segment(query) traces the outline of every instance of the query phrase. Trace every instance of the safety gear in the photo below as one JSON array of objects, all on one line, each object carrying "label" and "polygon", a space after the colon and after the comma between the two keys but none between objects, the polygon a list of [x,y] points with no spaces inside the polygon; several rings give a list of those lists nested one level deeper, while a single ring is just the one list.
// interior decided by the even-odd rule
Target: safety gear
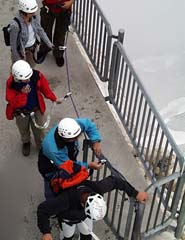
[{"label": "safety gear", "polygon": [[100,220],[103,219],[106,213],[107,209],[106,203],[103,198],[100,194],[96,194],[94,195],[90,195],[87,199],[85,206],[85,212],[87,216],[88,217],[94,221]]},{"label": "safety gear", "polygon": [[26,13],[33,13],[37,11],[38,9],[38,5],[36,1],[37,0],[19,0],[18,4],[19,10],[20,10]]},{"label": "safety gear", "polygon": [[29,79],[32,76],[33,72],[33,71],[29,64],[25,61],[23,60],[19,60],[15,62],[12,67],[12,74],[14,78],[14,81],[20,81]]},{"label": "safety gear", "polygon": [[70,118],[65,118],[61,120],[58,125],[58,134],[62,137],[68,139],[74,138],[80,135],[81,131],[81,129],[79,125],[74,119]]}]

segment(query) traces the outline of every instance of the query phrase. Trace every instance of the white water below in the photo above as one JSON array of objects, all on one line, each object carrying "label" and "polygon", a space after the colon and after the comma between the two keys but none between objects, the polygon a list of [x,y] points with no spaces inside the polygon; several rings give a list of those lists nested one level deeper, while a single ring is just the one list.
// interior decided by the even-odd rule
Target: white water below
[{"label": "white water below", "polygon": [[184,26],[185,18],[185,0],[174,1],[176,0],[142,0],[138,1],[130,0],[121,0],[113,1],[97,0],[112,28],[113,34],[117,34],[119,29],[125,29],[125,34],[124,47],[139,77],[157,109],[161,115],[176,143],[185,152],[185,30]]}]

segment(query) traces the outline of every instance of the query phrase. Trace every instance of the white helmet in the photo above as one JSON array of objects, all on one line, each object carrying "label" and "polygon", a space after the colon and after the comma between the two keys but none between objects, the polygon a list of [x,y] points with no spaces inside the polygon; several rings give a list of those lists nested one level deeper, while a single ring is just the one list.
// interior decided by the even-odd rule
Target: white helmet
[{"label": "white helmet", "polygon": [[81,129],[79,125],[74,119],[70,118],[65,118],[61,120],[58,125],[58,134],[62,137],[68,139],[74,138],[76,137],[81,133]]},{"label": "white helmet", "polygon": [[15,62],[12,67],[12,74],[14,78],[15,81],[26,80],[30,78],[32,76],[33,72],[32,68],[30,66],[26,61],[22,60],[19,60]]},{"label": "white helmet", "polygon": [[87,199],[85,206],[85,212],[88,217],[94,221],[100,220],[104,218],[106,213],[107,209],[106,203],[103,198],[100,194],[96,194],[94,195],[90,195]]},{"label": "white helmet", "polygon": [[36,1],[37,0],[19,0],[18,4],[19,8],[19,10],[20,10],[26,13],[33,13],[37,11],[38,9],[38,5]]}]

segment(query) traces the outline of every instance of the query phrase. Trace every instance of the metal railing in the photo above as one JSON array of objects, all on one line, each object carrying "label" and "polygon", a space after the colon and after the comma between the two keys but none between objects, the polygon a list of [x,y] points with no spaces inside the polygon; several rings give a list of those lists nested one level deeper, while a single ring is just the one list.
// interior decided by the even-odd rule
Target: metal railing
[{"label": "metal railing", "polygon": [[102,81],[107,81],[108,75],[108,71],[110,63],[111,46],[112,38],[112,32],[111,28],[109,24],[95,0],[79,0],[75,2],[73,8],[72,23],[79,38],[85,50],[99,76]]},{"label": "metal railing", "polygon": [[[155,188],[153,193],[152,200],[145,211],[143,224],[140,230],[144,239],[149,236],[168,227],[173,219],[178,217],[177,222],[176,235],[180,236],[185,221],[184,216],[185,202],[180,203],[184,189],[185,182],[184,175],[184,160],[183,155],[177,146],[142,84],[127,56],[122,44],[118,41],[113,41],[111,28],[104,16],[96,1],[90,0],[79,0],[75,2],[73,10],[73,25],[81,42],[97,73],[102,81],[108,81],[109,98],[115,109],[129,137],[136,152],[136,156],[141,160],[148,176]],[[134,238],[141,237],[138,232],[137,217],[141,214],[137,214],[134,227],[137,231],[133,232]],[[165,181],[165,183],[161,185],[161,181]],[[180,207],[183,212],[179,212]],[[128,222],[131,221],[129,216]]]},{"label": "metal railing", "polygon": [[[166,181],[165,185],[156,187],[153,195],[151,204],[148,204],[148,210],[145,214],[145,221],[147,225],[143,233],[143,237],[151,235],[168,227],[173,219],[178,216],[176,214],[180,204],[181,195],[184,188],[184,178],[182,177],[184,169],[184,159],[182,154],[175,143],[168,130],[140,81],[127,56],[121,43],[117,41],[114,43],[111,62],[110,76],[108,90],[109,88],[109,98],[121,120],[136,152],[137,157],[141,160],[145,168],[147,174],[154,185],[163,179]],[[171,179],[173,175],[173,181]]]},{"label": "metal railing", "polygon": [[[109,226],[113,233],[116,237],[116,239],[123,240],[121,239],[128,240],[129,240],[131,235],[132,235],[132,229],[135,217],[136,217],[136,208],[137,204],[135,200],[136,199],[130,198],[122,191],[118,190],[114,190],[110,192],[105,194],[104,195],[104,199],[106,200],[107,204],[107,213],[104,219],[107,225]],[[92,151],[91,148],[92,145],[90,141],[86,139],[84,139],[83,144],[83,161],[88,162],[93,161],[95,160],[95,156]],[[104,165],[103,169],[100,170],[102,171],[94,171],[93,175],[91,175],[90,179],[95,181],[103,179],[106,177],[111,175],[111,169],[105,165]]]}]

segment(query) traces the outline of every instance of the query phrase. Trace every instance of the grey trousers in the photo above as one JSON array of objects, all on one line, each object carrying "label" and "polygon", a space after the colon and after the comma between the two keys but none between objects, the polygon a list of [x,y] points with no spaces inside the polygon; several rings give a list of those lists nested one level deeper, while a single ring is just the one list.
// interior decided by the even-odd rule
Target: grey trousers
[{"label": "grey trousers", "polygon": [[[21,115],[17,115],[19,116],[16,116],[16,124],[20,133],[21,137],[22,144],[23,143],[25,143],[30,142],[31,138],[30,126],[31,128],[34,136],[35,142],[37,147],[40,148],[42,140],[43,140],[44,135],[44,131],[43,129],[39,129],[34,126],[34,124],[31,119],[30,115],[25,115],[27,116],[23,117]],[[37,110],[35,113],[35,118],[38,125],[43,125],[44,121],[44,117],[43,114],[41,114],[40,110]]]}]

